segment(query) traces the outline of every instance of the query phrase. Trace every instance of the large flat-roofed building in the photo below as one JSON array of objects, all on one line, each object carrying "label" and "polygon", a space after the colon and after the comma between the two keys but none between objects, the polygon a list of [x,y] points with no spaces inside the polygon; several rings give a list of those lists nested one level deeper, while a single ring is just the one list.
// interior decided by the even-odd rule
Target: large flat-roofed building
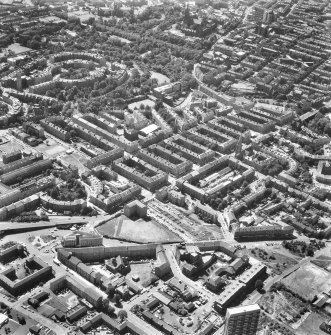
[{"label": "large flat-roofed building", "polygon": [[63,237],[61,242],[64,247],[87,247],[100,246],[102,245],[103,237],[99,235],[92,233],[78,232],[73,234],[71,234]]},{"label": "large flat-roofed building", "polygon": [[219,296],[218,300],[214,302],[214,309],[220,313],[224,312],[227,307],[239,296],[244,292],[246,287],[245,284],[241,283],[237,281],[234,281],[224,289],[224,290]]},{"label": "large flat-roofed building", "polygon": [[260,312],[260,308],[258,304],[252,304],[254,305],[241,306],[227,309],[226,318],[225,330],[224,335],[254,335],[257,333],[257,329],[259,320]]}]

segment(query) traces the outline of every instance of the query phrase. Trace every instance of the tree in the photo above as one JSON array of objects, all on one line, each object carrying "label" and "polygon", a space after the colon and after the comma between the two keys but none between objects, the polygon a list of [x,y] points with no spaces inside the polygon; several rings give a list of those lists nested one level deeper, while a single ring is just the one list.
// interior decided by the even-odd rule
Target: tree
[{"label": "tree", "polygon": [[18,320],[19,324],[21,325],[25,325],[26,323],[26,321],[24,317],[20,316],[19,315]]},{"label": "tree", "polygon": [[108,304],[107,311],[108,314],[113,314],[115,310],[115,308],[113,306],[109,305]]},{"label": "tree", "polygon": [[109,304],[109,300],[108,299],[104,299],[102,302],[103,309],[106,310],[108,309]]},{"label": "tree", "polygon": [[30,44],[30,47],[33,49],[39,49],[41,45],[40,42],[39,42],[36,40],[32,40]]},{"label": "tree", "polygon": [[157,110],[158,111],[162,106],[163,108],[163,104],[162,100],[158,99],[157,98],[155,105],[155,110]]},{"label": "tree", "polygon": [[114,296],[114,300],[116,304],[119,304],[120,300],[120,295],[119,294],[115,294]]},{"label": "tree", "polygon": [[124,322],[122,321],[128,317],[126,316],[128,316],[126,311],[125,310],[121,310],[118,312],[118,316],[121,322]]},{"label": "tree", "polygon": [[256,288],[259,292],[260,291],[262,290],[264,285],[262,280],[257,280],[255,283],[255,290]]}]

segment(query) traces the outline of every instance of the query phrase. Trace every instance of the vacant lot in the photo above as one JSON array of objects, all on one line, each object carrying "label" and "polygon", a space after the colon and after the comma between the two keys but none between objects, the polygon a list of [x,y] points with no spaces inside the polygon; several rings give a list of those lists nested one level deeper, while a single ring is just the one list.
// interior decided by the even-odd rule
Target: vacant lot
[{"label": "vacant lot", "polygon": [[8,323],[1,328],[0,329],[0,335],[10,334],[14,334],[20,326],[20,324],[19,323],[14,321],[14,320],[9,319]]},{"label": "vacant lot", "polygon": [[132,278],[132,276],[137,275],[139,276],[138,286],[139,284],[145,287],[149,286],[151,284],[152,274],[151,272],[153,268],[151,262],[145,262],[147,263],[142,263],[130,264],[131,270],[130,272],[127,276],[127,278]]},{"label": "vacant lot", "polygon": [[256,258],[272,269],[275,274],[281,274],[285,270],[297,264],[297,262],[294,258],[288,256],[282,252],[284,250],[275,251],[271,248],[265,247],[267,248],[260,248],[256,247],[252,249],[244,249],[240,252],[247,254],[248,256]]},{"label": "vacant lot", "polygon": [[84,166],[84,162],[85,164],[87,160],[83,157],[76,153],[74,153],[72,154],[64,155],[61,159],[67,163],[76,166],[79,170],[80,171],[87,171],[87,168]]},{"label": "vacant lot", "polygon": [[259,322],[258,330],[257,334],[260,335],[266,335],[264,334],[273,335],[294,335],[294,331],[289,330],[291,329],[286,328],[276,320],[271,319],[269,316],[264,313],[261,313],[261,316]]},{"label": "vacant lot", "polygon": [[181,239],[177,235],[166,228],[160,225],[153,220],[145,221],[141,219],[134,221],[130,220],[124,215],[118,218],[111,220],[97,228],[98,232],[103,235],[107,235],[114,238],[123,239],[130,241],[144,243],[154,242],[155,243],[168,243],[181,242]]},{"label": "vacant lot", "polygon": [[307,307],[307,304],[300,299],[296,297],[291,293],[287,291],[279,291],[277,292],[269,292],[263,295],[259,301],[259,305],[262,306],[265,311],[275,319],[279,321],[290,325],[294,328],[298,328],[301,324],[309,315],[310,311]]},{"label": "vacant lot", "polygon": [[315,295],[319,296],[318,295],[322,292],[329,292],[331,289],[331,274],[320,268],[310,263],[300,268],[284,279],[282,281],[292,292],[296,293],[303,298],[310,301],[314,299]]}]

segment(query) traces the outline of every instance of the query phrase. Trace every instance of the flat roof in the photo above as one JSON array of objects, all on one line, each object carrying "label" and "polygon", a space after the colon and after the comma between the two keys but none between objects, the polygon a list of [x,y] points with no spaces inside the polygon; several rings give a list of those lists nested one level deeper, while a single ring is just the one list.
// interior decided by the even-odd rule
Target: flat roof
[{"label": "flat roof", "polygon": [[258,304],[252,304],[250,305],[242,306],[230,308],[227,309],[227,315],[232,315],[244,313],[251,312],[260,311],[260,308]]},{"label": "flat roof", "polygon": [[2,313],[0,313],[0,325],[3,324],[7,319],[8,321],[8,316]]},{"label": "flat roof", "polygon": [[141,129],[140,132],[141,132],[147,135],[157,130],[158,129],[160,128],[155,124],[151,124],[147,126],[146,127]]}]

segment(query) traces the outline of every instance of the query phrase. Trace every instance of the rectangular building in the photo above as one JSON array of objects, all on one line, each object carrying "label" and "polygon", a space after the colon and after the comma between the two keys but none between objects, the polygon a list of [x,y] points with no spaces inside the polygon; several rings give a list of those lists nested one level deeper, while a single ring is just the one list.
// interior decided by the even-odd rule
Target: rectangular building
[{"label": "rectangular building", "polygon": [[232,308],[227,309],[226,318],[225,330],[224,335],[254,335],[257,333],[257,329],[259,320],[260,312],[260,308],[258,304],[251,305],[243,306]]}]

